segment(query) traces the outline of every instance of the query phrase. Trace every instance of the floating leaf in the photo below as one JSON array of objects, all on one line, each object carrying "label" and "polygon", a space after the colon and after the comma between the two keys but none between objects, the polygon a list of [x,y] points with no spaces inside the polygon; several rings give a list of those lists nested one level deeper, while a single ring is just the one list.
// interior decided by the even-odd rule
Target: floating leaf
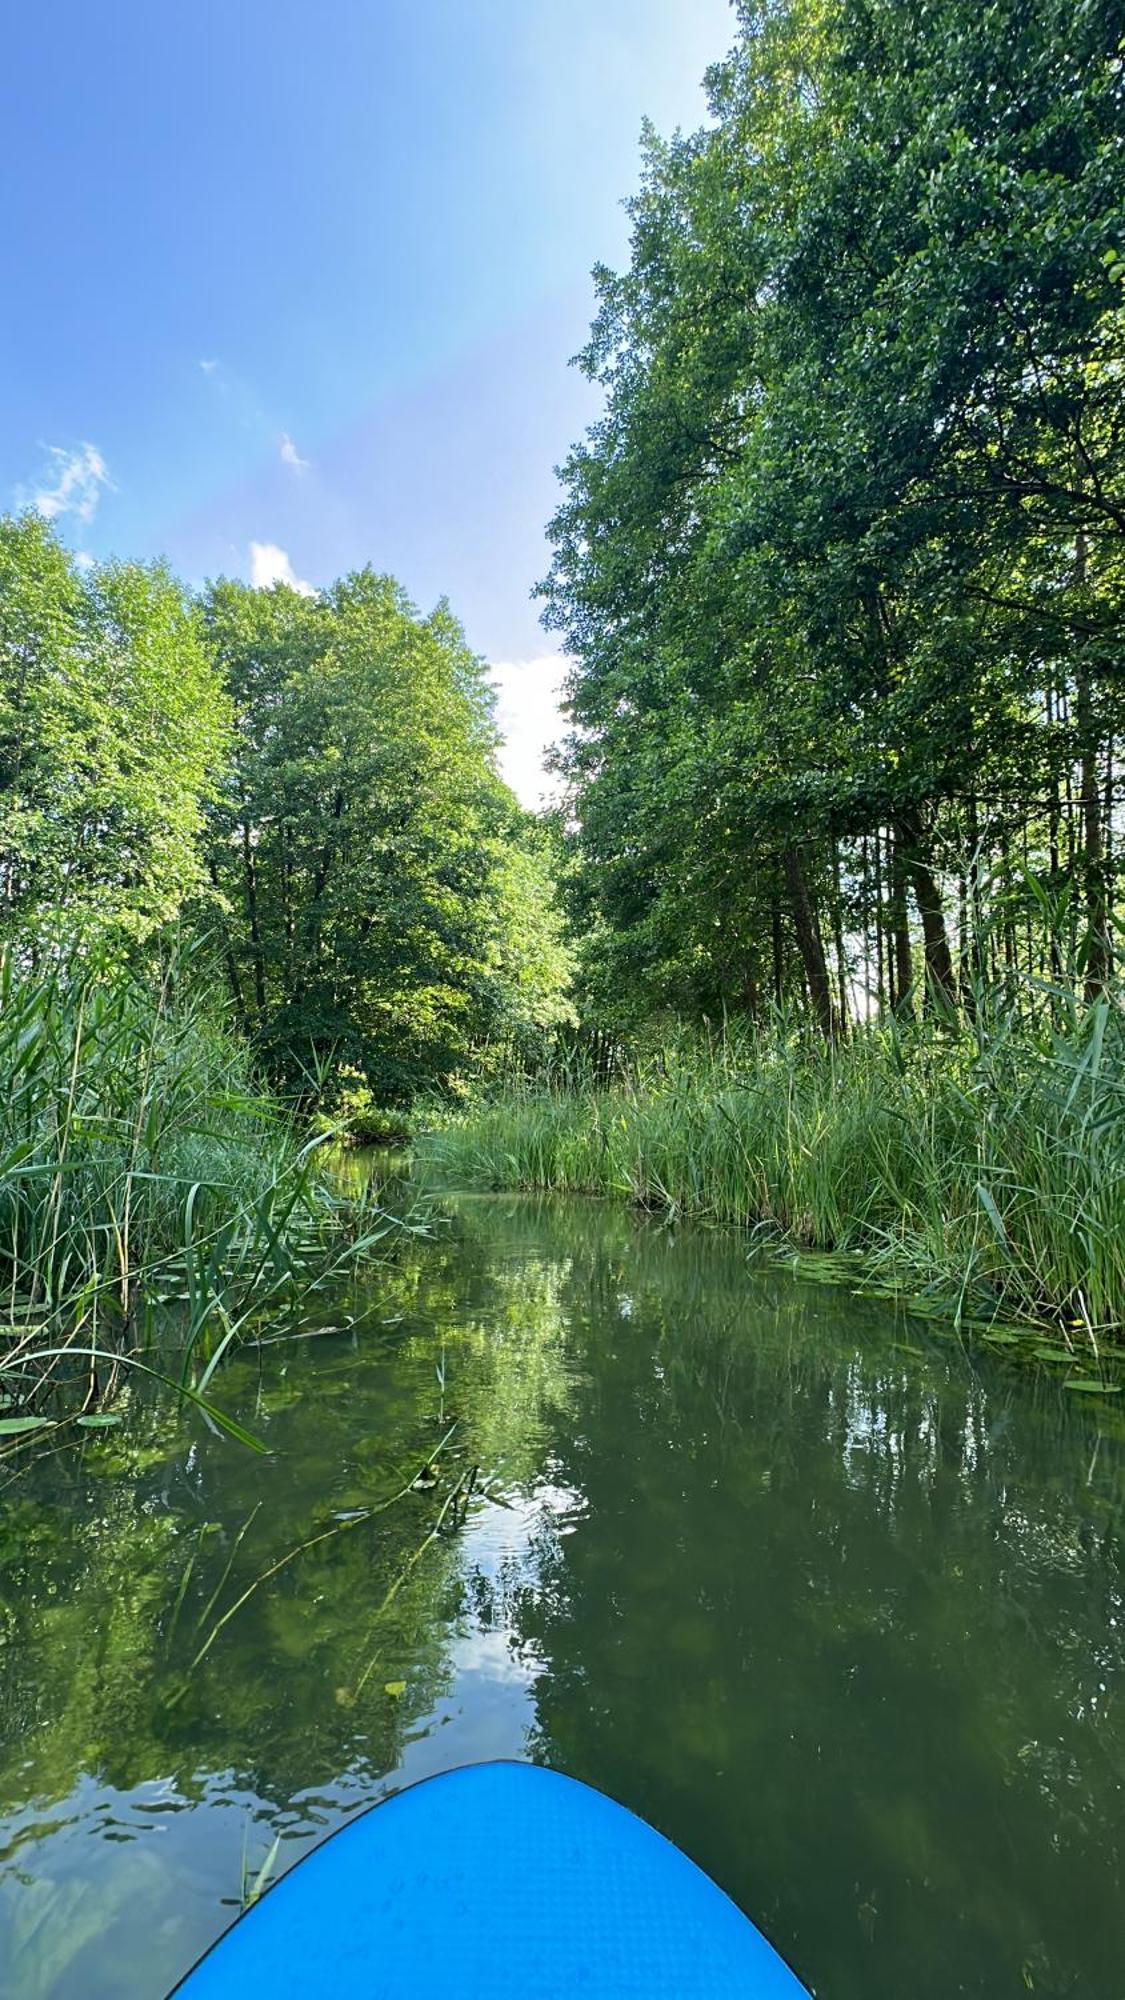
[{"label": "floating leaf", "polygon": [[81,1415],[76,1419],[76,1423],[83,1428],[105,1428],[119,1424],[121,1420],[120,1413],[91,1413]]},{"label": "floating leaf", "polygon": [[407,1683],[404,1679],[385,1683],[384,1692],[393,1699],[398,1699],[406,1692]]},{"label": "floating leaf", "polygon": [[14,1417],[0,1418],[0,1436],[7,1436],[30,1433],[47,1425],[49,1419],[39,1416],[22,1416]]},{"label": "floating leaf", "polygon": [[1070,1390],[1107,1395],[1115,1395],[1121,1393],[1120,1385],[1104,1383],[1093,1378],[1074,1376],[1064,1379],[1062,1386]]}]

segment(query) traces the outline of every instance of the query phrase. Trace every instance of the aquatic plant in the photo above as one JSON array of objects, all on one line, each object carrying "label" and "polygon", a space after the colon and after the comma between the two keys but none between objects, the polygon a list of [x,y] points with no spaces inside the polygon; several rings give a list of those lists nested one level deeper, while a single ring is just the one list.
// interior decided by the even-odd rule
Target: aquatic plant
[{"label": "aquatic plant", "polygon": [[7,957],[0,971],[0,1449],[66,1418],[85,1426],[113,1421],[106,1408],[125,1368],[175,1372],[184,1393],[231,1427],[207,1399],[215,1368],[236,1341],[268,1311],[276,1314],[347,1261],[367,1253],[398,1225],[375,1204],[335,1193],[318,1167],[322,1140],[304,1136],[294,1117],[254,1086],[245,1053],[225,1032],[192,951],[173,951],[156,974],[115,967],[110,979],[74,958],[37,970]]},{"label": "aquatic plant", "polygon": [[964,1028],[939,1020],[870,1024],[846,1041],[828,1043],[794,1018],[780,1014],[760,1033],[680,1036],[654,1055],[626,1064],[608,1085],[570,1056],[561,1077],[513,1078],[494,1096],[432,1121],[417,1154],[428,1171],[470,1185],[618,1195],[672,1217],[694,1217],[753,1229],[757,1244],[830,1254],[835,1274],[907,1292],[960,1322],[980,1316],[1054,1323],[1063,1345],[1095,1354],[1100,1340],[1125,1328],[1125,1021],[1108,997],[1086,1007],[1060,987],[1034,1011],[1000,1007],[983,996]]}]

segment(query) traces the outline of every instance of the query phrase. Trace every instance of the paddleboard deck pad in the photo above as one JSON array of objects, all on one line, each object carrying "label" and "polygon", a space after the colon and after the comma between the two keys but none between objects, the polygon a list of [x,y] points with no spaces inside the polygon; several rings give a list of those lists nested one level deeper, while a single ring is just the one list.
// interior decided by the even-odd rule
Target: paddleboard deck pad
[{"label": "paddleboard deck pad", "polygon": [[455,1770],[397,1793],[350,1822],[305,1857],[240,1918],[175,1989],[178,2000],[267,2000],[299,1995],[307,2000],[432,2000],[445,1993],[463,2000],[753,2000],[800,2000],[805,1990],[763,1937],[719,1888],[674,1846],[627,1810],[578,1782],[531,1764],[489,1763]]}]

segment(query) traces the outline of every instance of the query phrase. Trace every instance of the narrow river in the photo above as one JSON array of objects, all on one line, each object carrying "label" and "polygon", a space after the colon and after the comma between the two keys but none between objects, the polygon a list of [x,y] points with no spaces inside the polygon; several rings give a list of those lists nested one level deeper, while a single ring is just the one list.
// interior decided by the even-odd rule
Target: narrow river
[{"label": "narrow river", "polygon": [[[718,1879],[824,2000],[1025,2000],[1028,1994],[1121,2000],[1123,1793],[1122,1412],[838,1292],[751,1270],[735,1240],[668,1231],[602,1205],[459,1199],[435,1241],[414,1244],[319,1337],[262,1346],[219,1376],[220,1399],[271,1447],[262,1458],[155,1399],[75,1452],[46,1459],[0,1494],[0,1982],[5,2000],[156,2000],[237,1912],[241,1900],[346,1817],[394,1787],[469,1759],[529,1757],[593,1782],[654,1822]],[[434,1473],[410,1485],[454,1424]]]}]

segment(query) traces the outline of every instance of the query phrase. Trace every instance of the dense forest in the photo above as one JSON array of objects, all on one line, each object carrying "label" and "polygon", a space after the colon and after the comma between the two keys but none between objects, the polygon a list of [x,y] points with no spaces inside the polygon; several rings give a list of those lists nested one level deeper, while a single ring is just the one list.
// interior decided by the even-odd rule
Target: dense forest
[{"label": "dense forest", "polygon": [[193,600],[162,567],[117,563],[80,569],[47,524],[33,514],[0,522],[0,862],[4,937],[28,963],[75,950],[85,961],[158,960],[174,925],[207,942],[230,1026],[249,1044],[264,1075],[302,1097],[329,1095],[338,1070],[361,1071],[383,1101],[407,1100],[421,1084],[442,1084],[484,1048],[530,1048],[566,1014],[567,953],[552,888],[547,841],[496,775],[493,699],[484,668],[445,605],[421,618],[392,580],[367,569],[315,597],[221,581]]},{"label": "dense forest", "polygon": [[779,0],[739,7],[740,38],[709,78],[712,123],[691,137],[647,138],[628,270],[598,272],[599,312],[580,364],[605,393],[606,412],[565,464],[545,613],[575,658],[567,771],[575,802],[575,880],[589,1001],[601,1016],[761,1014],[769,998],[806,1002],[829,1035],[878,1010],[970,1006],[980,981],[1057,978],[1077,965],[1090,996],[1105,989],[1116,941],[1125,600],[1125,157],[1125,70],[1120,9],[1109,0],[968,6],[961,0]]},{"label": "dense forest", "polygon": [[[391,579],[366,569],[313,596],[222,581],[193,596],[161,565],[78,563],[49,523],[32,512],[0,522],[0,1270],[11,1334],[0,1375],[0,1452],[59,1420],[94,1423],[127,1369],[151,1371],[171,1342],[186,1391],[203,1397],[218,1361],[249,1328],[355,1267],[385,1243],[390,1221],[364,1200],[347,1200],[320,1167],[320,1141],[396,1137],[419,1090],[457,1092],[503,1063],[542,1061],[557,1027],[570,1019],[570,957],[551,875],[552,836],[524,813],[497,774],[493,698],[485,670],[445,605],[422,618]],[[171,1297],[185,1308],[157,1341],[152,1318]]]}]

